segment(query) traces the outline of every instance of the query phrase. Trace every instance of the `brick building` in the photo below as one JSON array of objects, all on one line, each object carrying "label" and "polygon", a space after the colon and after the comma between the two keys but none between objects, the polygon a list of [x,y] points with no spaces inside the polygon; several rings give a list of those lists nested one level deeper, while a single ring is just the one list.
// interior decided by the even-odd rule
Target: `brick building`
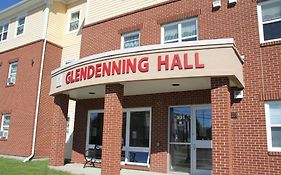
[{"label": "brick building", "polygon": [[[56,52],[50,51],[49,59],[59,60],[44,63],[47,68],[59,67],[52,71],[48,80],[43,81],[50,88],[42,93],[42,98],[47,98],[39,103],[46,106],[38,117],[36,152],[46,151],[43,156],[49,157],[49,165],[63,165],[66,154],[65,137],[70,125],[74,124],[71,160],[80,163],[84,162],[85,150],[98,146],[102,147],[102,175],[119,175],[120,167],[167,173],[195,174],[281,174],[281,39],[281,0],[251,1],[224,0],[220,1],[207,0],[203,1],[188,0],[126,1],[54,1],[48,5],[54,10],[61,12],[60,6],[64,6],[65,18],[54,12],[55,20],[50,20],[50,24],[55,24],[58,18],[62,20],[69,16],[68,23],[71,29],[78,20],[79,31],[75,34],[76,39],[62,39],[69,35],[63,28],[60,34],[55,31],[60,25],[48,26],[56,37],[49,37],[51,41],[46,40],[47,46],[63,50]],[[31,134],[34,129],[31,125],[36,117],[21,103],[14,106],[18,108],[1,108],[3,114],[1,130],[7,128],[3,121],[7,113],[11,115],[10,119],[9,138],[1,142],[0,154],[26,155],[19,149],[9,150],[16,142],[9,139],[13,136],[13,109],[25,110],[29,124],[20,125]],[[4,69],[10,53],[15,58],[16,48],[11,51],[0,52],[0,59]],[[32,76],[21,75],[32,80],[40,77],[40,70]],[[10,92],[18,98],[25,94],[20,87],[17,94]],[[75,114],[75,121],[68,122],[69,113]],[[25,144],[32,146],[32,136]],[[25,105],[34,109],[37,103]],[[15,87],[2,86],[7,91]],[[27,95],[35,102],[36,96]],[[65,65],[65,60],[75,60]],[[80,13],[84,14],[85,18],[80,18]],[[50,149],[45,148],[48,141]],[[22,54],[23,59],[31,64]],[[16,102],[12,97],[10,103]],[[6,76],[0,80],[4,82]],[[41,122],[48,119],[47,123]]]}]

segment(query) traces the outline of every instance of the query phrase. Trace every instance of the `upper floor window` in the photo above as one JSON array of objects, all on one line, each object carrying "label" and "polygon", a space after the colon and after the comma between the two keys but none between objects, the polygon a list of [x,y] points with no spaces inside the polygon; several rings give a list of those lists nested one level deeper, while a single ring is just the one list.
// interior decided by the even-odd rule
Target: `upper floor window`
[{"label": "upper floor window", "polygon": [[16,36],[21,35],[24,33],[25,19],[27,18],[25,16],[23,17],[19,17],[17,21]]},{"label": "upper floor window", "polygon": [[259,26],[260,38],[261,42],[279,40],[277,39],[281,39],[281,1],[279,0],[270,0],[268,1],[263,2],[259,4],[258,3],[258,8]]},{"label": "upper floor window", "polygon": [[8,133],[10,125],[10,114],[8,113],[4,114],[2,116],[1,128],[0,133],[0,139],[7,139],[8,135]]},{"label": "upper floor window", "polygon": [[9,72],[7,82],[8,85],[15,84],[16,80],[17,68],[17,62],[12,62],[14,63],[10,63],[9,68]]},{"label": "upper floor window", "polygon": [[265,103],[266,124],[267,128],[267,133],[268,147],[269,151],[281,151],[281,101],[270,101]]},{"label": "upper floor window", "polygon": [[140,32],[138,31],[134,31],[136,32],[131,32],[123,34],[121,40],[121,48],[129,48],[136,47],[140,46]]},{"label": "upper floor window", "polygon": [[73,31],[78,30],[79,26],[80,11],[75,11],[77,12],[74,12],[70,14],[69,25],[69,32]]},{"label": "upper floor window", "polygon": [[166,24],[161,27],[161,39],[162,43],[171,43],[178,42],[191,41],[198,40],[198,23],[197,18],[192,18],[190,19],[189,19],[172,23]]},{"label": "upper floor window", "polygon": [[8,34],[8,30],[9,24],[3,24],[5,25],[0,25],[0,42],[3,41],[5,41],[7,38]]}]

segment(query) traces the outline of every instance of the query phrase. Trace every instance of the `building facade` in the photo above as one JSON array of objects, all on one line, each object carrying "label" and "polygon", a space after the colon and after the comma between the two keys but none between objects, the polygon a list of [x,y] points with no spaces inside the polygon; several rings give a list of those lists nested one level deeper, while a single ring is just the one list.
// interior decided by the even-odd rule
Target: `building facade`
[{"label": "building facade", "polygon": [[[83,163],[85,150],[99,146],[102,150],[101,170],[104,175],[120,174],[120,167],[166,173],[195,174],[281,174],[281,52],[281,0],[247,1],[224,0],[220,1],[170,0],[142,1],[110,1],[53,1],[48,4],[50,8],[46,38],[46,45],[58,51],[46,52],[45,57],[51,59],[43,64],[49,68],[43,68],[43,77],[42,92],[39,110],[35,153],[49,158],[49,165],[63,165],[66,157],[77,163]],[[23,153],[10,150],[16,142],[10,139],[16,132],[13,125],[16,119],[13,115],[15,108],[20,112],[27,109],[25,122],[31,122],[20,126],[32,133],[35,127],[30,127],[37,118],[27,108],[36,108],[36,94],[24,93],[24,87],[38,89],[38,87],[22,85],[16,93],[15,86],[2,86],[5,97],[11,104],[6,101],[2,104],[10,107],[2,108],[1,131],[9,130],[9,137],[1,142],[0,153],[26,156],[30,151]],[[15,65],[12,57],[18,57],[30,63],[31,69],[38,65],[28,58],[37,56],[27,55],[25,60],[23,52],[29,54],[29,49],[34,49],[40,56],[43,43],[35,44],[0,52],[1,66],[10,78],[15,68],[20,76],[20,61]],[[22,76],[31,80],[40,79],[40,66],[29,76],[22,72]],[[10,93],[17,98],[30,98],[29,102],[33,100],[33,104],[21,102],[17,104],[15,99],[6,97]],[[74,130],[67,136],[73,138],[73,142],[65,145],[67,129],[74,124]],[[25,141],[27,146],[32,147],[32,137]],[[29,82],[18,76],[17,82]],[[6,31],[5,25],[2,29],[2,39]],[[5,83],[7,76],[3,76],[1,81]],[[75,113],[75,120],[68,121]],[[72,150],[71,155],[64,150]],[[21,56],[12,55],[17,53]]]}]

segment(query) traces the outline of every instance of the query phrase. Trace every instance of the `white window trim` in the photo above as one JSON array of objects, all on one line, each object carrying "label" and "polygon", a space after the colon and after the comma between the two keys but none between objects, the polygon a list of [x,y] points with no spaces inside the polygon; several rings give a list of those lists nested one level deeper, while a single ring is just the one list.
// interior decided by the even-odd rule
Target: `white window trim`
[{"label": "white window trim", "polygon": [[[7,80],[11,77],[11,73],[12,69],[11,70],[12,66],[12,65],[16,64],[17,65],[17,69],[18,69],[18,62],[13,62],[9,64],[9,65],[8,79]],[[16,70],[15,79],[14,83],[11,84],[7,81],[7,85],[12,85],[16,83],[17,70]]]},{"label": "white window trim", "polygon": [[[276,126],[278,125],[271,125],[270,118],[270,110],[269,105],[275,103],[281,103],[281,101],[268,101],[266,102],[265,103],[265,108],[266,124],[267,140],[268,151],[275,152],[281,152],[281,147],[272,147],[272,135],[271,130],[272,126],[280,127],[278,126],[280,125]],[[280,126],[281,128],[281,125]]]},{"label": "white window trim", "polygon": [[140,31],[138,30],[136,31],[124,33],[122,34],[121,39],[121,49],[131,49],[129,48],[124,48],[125,40],[124,38],[127,37],[138,34],[139,36],[139,44],[138,48],[140,45]]},{"label": "white window trim", "polygon": [[[76,33],[75,32],[79,31],[81,22],[81,10],[80,8],[78,9],[73,9],[68,12],[68,19],[67,21],[66,34]],[[79,13],[78,28],[74,30],[70,31],[70,26],[71,16],[73,13],[77,13],[78,11]]]},{"label": "white window trim", "polygon": [[[4,21],[0,23],[0,26],[3,26],[4,28],[4,25],[8,25],[7,36],[8,37],[4,40],[1,40],[0,43],[3,43],[7,41],[8,39],[9,32],[9,28],[10,26],[9,21]],[[4,29],[2,29],[2,31],[3,32]],[[2,33],[2,37],[3,37],[3,33]]]},{"label": "white window trim", "polygon": [[[197,34],[196,37],[198,41],[199,37],[198,22],[198,17],[194,17],[187,19],[174,22],[165,24],[161,26],[161,44],[164,44],[169,43],[173,41],[183,42],[185,42],[181,40],[184,39],[188,38],[189,37],[182,38],[182,26],[181,28],[182,23],[184,23],[188,21],[195,21],[196,23]],[[168,40],[170,41],[165,43],[164,36],[164,28],[169,26],[173,26],[171,25],[177,25],[178,29],[178,39],[170,40]]]},{"label": "white window trim", "polygon": [[[124,107],[123,112],[129,113],[126,116],[126,122],[129,123],[130,123],[130,112],[145,111],[149,111],[150,113],[150,122],[149,141],[149,147],[144,148],[140,147],[130,147],[129,144],[129,139],[130,135],[128,133],[130,130],[130,126],[128,123],[126,126],[126,141],[125,146],[122,147],[122,151],[128,151],[126,152],[133,151],[144,152],[148,152],[148,156],[147,163],[140,163],[128,162],[126,157],[125,162],[121,160],[121,165],[134,165],[145,166],[150,167],[151,141],[152,120],[152,111],[151,107],[145,107],[143,108],[125,108]],[[88,113],[87,123],[86,142],[86,149],[93,148],[96,146],[94,145],[90,145],[89,143],[89,139],[90,119],[90,113],[104,113],[104,110],[89,110]],[[127,152],[126,155],[128,154]]]},{"label": "white window trim", "polygon": [[263,22],[262,19],[262,10],[261,6],[266,4],[273,3],[278,1],[280,0],[270,0],[268,1],[260,2],[257,6],[258,23],[259,33],[260,43],[267,43],[276,41],[280,41],[281,39],[281,38],[274,39],[270,40],[266,40],[265,42],[264,38],[264,34],[263,25],[269,23],[280,21],[281,21],[281,19],[271,20],[273,21],[267,22]]},{"label": "white window trim", "polygon": [[[24,35],[25,33],[26,26],[27,22],[27,13],[26,12],[22,14],[17,17],[16,25],[15,28],[15,32],[14,37],[16,38]],[[17,35],[17,31],[19,26],[19,19],[21,18],[25,18],[25,21],[23,27],[23,33]]]},{"label": "white window trim", "polygon": [[[8,116],[10,117],[10,121],[11,119],[11,114],[9,113],[5,113],[7,114],[2,114],[1,126],[1,130],[0,131],[4,131],[4,118]],[[6,139],[8,138],[9,128],[7,132],[6,130],[7,134]],[[9,123],[9,127],[10,129],[10,125]]]}]

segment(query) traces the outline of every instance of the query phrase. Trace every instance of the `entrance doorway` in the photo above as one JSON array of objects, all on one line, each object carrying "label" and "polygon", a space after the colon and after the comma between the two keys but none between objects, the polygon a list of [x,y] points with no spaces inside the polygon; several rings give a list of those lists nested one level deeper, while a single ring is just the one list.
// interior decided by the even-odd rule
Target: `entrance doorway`
[{"label": "entrance doorway", "polygon": [[170,112],[169,119],[169,171],[172,172],[188,174],[195,175],[208,175],[212,174],[212,124],[211,105],[195,105],[193,106],[178,106],[170,107],[169,112]]}]

